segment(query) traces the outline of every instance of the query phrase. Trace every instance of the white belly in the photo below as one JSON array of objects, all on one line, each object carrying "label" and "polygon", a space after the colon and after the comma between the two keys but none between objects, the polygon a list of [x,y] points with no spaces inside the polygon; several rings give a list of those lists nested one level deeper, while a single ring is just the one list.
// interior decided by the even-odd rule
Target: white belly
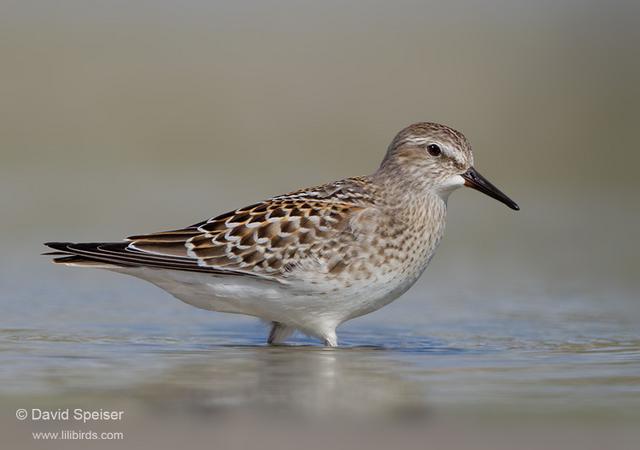
[{"label": "white belly", "polygon": [[288,285],[251,277],[235,276],[221,276],[192,272],[144,268],[120,268],[111,270],[137,277],[151,282],[186,303],[202,309],[255,316],[264,320],[280,322],[299,329],[313,335],[321,335],[326,329],[333,329],[346,320],[372,312],[391,302],[412,285],[414,280],[401,287],[388,282],[366,283],[355,283],[352,287],[334,290],[335,286],[316,287],[312,292],[308,292],[308,285],[304,290],[293,284]]}]

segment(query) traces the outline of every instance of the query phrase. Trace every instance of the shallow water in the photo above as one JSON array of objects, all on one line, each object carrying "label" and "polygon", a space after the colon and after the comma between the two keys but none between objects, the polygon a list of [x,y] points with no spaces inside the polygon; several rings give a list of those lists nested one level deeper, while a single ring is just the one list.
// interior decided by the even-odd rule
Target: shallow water
[{"label": "shallow water", "polygon": [[[640,337],[633,315],[625,319],[622,308],[604,310],[586,299],[565,300],[561,309],[554,298],[539,299],[525,306],[511,298],[507,305],[495,299],[478,311],[473,297],[433,299],[426,305],[420,297],[429,287],[422,281],[391,309],[345,325],[339,332],[341,349],[325,349],[305,336],[294,336],[289,347],[265,347],[266,326],[257,321],[196,310],[137,280],[98,271],[75,271],[53,266],[43,284],[54,288],[47,298],[21,296],[21,304],[3,302],[4,319],[0,334],[0,397],[65,406],[76,401],[91,402],[124,399],[139,406],[198,414],[248,409],[252,411],[273,410],[301,415],[354,414],[360,417],[431,414],[441,412],[467,412],[477,409],[500,416],[517,413],[636,419],[640,414]],[[55,283],[57,278],[70,277],[71,287]]]},{"label": "shallow water", "polygon": [[303,339],[296,348],[268,348],[263,345],[264,336],[251,326],[235,326],[223,331],[210,332],[198,328],[186,334],[159,329],[123,328],[117,331],[52,333],[39,330],[4,329],[0,331],[2,358],[1,382],[3,395],[47,396],[49,401],[67,403],[73,398],[117,395],[157,403],[178,401],[181,408],[197,411],[204,409],[218,410],[244,406],[252,408],[273,407],[307,414],[344,411],[378,415],[402,412],[425,412],[432,409],[477,407],[537,412],[637,415],[640,404],[640,340],[613,336],[594,339],[573,337],[561,342],[550,340],[541,341],[524,336],[516,338],[478,337],[451,330],[445,335],[426,336],[408,331],[379,330],[344,332],[342,349],[330,350],[304,345]]}]

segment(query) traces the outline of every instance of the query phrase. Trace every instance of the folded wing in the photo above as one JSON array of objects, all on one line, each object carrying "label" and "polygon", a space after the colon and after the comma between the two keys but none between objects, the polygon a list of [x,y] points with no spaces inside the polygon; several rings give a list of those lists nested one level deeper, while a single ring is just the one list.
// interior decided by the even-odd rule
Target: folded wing
[{"label": "folded wing", "polygon": [[45,244],[54,249],[57,263],[88,265],[145,266],[145,267],[258,277],[283,282],[295,277],[301,269],[314,269],[329,271],[345,266],[346,261],[331,259],[339,247],[358,241],[358,226],[354,224],[369,205],[360,179],[353,179],[287,194],[228,213],[182,229],[129,237],[126,241],[109,243],[82,243],[52,242]]}]

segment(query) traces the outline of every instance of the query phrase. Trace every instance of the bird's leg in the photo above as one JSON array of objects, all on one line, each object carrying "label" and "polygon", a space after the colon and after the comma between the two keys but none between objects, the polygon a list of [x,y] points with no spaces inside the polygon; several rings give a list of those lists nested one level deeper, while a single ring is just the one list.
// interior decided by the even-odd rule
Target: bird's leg
[{"label": "bird's leg", "polygon": [[337,347],[338,345],[337,336],[335,332],[335,330],[332,331],[324,335],[324,345],[327,347]]},{"label": "bird's leg", "polygon": [[295,328],[286,325],[279,322],[273,321],[267,342],[270,345],[279,345],[283,344],[286,339],[295,331]]}]

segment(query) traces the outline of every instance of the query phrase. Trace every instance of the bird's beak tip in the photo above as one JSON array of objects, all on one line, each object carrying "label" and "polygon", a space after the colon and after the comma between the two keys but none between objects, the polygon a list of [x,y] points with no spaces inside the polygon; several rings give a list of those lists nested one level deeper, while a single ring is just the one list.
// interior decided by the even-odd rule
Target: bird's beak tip
[{"label": "bird's beak tip", "polygon": [[520,209],[519,205],[512,200],[476,171],[472,166],[469,170],[462,175],[465,181],[465,186],[470,187],[483,193],[505,204],[511,209],[518,212]]}]

